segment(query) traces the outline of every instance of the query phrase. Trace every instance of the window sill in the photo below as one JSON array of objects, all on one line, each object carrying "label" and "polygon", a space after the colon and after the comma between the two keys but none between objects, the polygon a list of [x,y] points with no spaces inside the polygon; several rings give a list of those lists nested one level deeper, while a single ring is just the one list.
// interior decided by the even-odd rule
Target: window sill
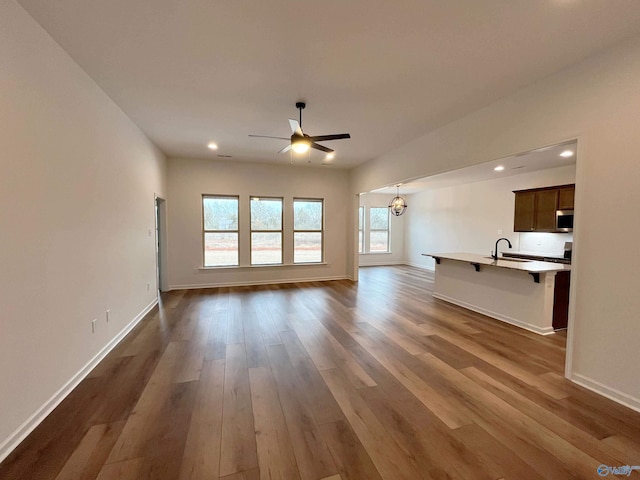
[{"label": "window sill", "polygon": [[368,252],[364,253],[360,253],[358,254],[362,256],[371,255],[390,255],[393,253],[391,252]]},{"label": "window sill", "polygon": [[255,265],[224,266],[198,267],[197,270],[200,271],[223,270],[252,269],[257,268],[275,268],[288,267],[311,266],[325,266],[330,265],[326,262],[310,262],[308,263],[295,263],[277,264]]}]

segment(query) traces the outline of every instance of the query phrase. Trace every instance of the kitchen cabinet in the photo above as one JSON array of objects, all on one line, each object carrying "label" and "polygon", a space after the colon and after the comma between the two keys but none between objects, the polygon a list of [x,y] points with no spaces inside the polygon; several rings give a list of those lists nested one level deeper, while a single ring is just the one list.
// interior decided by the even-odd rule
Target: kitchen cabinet
[{"label": "kitchen cabinet", "polygon": [[535,231],[542,232],[553,232],[556,228],[556,213],[558,202],[559,193],[558,190],[543,190],[535,193]]},{"label": "kitchen cabinet", "polygon": [[568,320],[569,301],[570,281],[570,271],[557,272],[555,280],[552,325],[555,330],[567,328]]},{"label": "kitchen cabinet", "polygon": [[522,231],[531,231],[535,230],[535,192],[516,192],[515,203],[514,230],[517,232]]},{"label": "kitchen cabinet", "polygon": [[534,189],[515,191],[514,232],[557,232],[556,225],[556,211],[563,209],[568,210],[573,209],[573,202],[575,185],[563,185],[557,186]]},{"label": "kitchen cabinet", "polygon": [[569,186],[560,188],[558,191],[559,195],[558,200],[558,210],[574,210],[575,185],[571,185]]}]

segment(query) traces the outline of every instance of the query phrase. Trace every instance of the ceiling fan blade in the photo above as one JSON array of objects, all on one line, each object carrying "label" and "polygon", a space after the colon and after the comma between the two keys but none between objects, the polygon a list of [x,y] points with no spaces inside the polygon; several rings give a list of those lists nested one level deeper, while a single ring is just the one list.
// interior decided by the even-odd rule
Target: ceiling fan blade
[{"label": "ceiling fan blade", "polygon": [[311,143],[310,147],[314,149],[322,151],[328,153],[333,153],[334,151],[333,149],[320,145],[316,143]]},{"label": "ceiling fan blade", "polygon": [[344,134],[335,134],[329,135],[315,136],[311,136],[307,139],[313,142],[320,141],[325,141],[343,139],[347,139],[351,138],[350,134],[346,133]]},{"label": "ceiling fan blade", "polygon": [[291,144],[289,144],[278,152],[279,154],[282,153],[288,152],[291,148]]},{"label": "ceiling fan blade", "polygon": [[278,139],[285,140],[289,140],[289,138],[285,137],[266,136],[262,135],[251,135],[250,133],[249,137],[264,138]]},{"label": "ceiling fan blade", "polygon": [[293,119],[289,119],[290,126],[293,134],[301,136],[303,136],[303,134],[302,130],[298,121]]}]

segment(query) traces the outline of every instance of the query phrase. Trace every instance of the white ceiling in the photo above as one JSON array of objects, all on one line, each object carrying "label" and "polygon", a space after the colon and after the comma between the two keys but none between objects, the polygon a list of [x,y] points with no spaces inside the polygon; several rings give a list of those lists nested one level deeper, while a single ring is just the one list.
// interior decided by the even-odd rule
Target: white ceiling
[{"label": "white ceiling", "polygon": [[[308,104],[303,117],[303,129],[310,135],[350,132],[353,139],[325,143],[336,150],[335,166],[348,168],[376,157],[466,113],[472,111],[628,37],[640,33],[640,2],[636,0],[380,0],[272,1],[257,0],[17,0],[168,156],[216,158],[217,154],[234,156],[230,161],[244,160],[289,163],[289,156],[275,154],[287,141],[249,138],[248,134],[290,136],[287,118],[296,118],[295,101],[305,100]],[[208,151],[206,144],[213,139],[221,146],[217,152]],[[308,161],[319,164],[324,155],[314,151]]]},{"label": "white ceiling", "polygon": [[[444,188],[517,175],[575,164],[577,160],[577,144],[575,140],[555,145],[542,147],[537,149],[488,162],[406,182],[400,185],[398,189],[394,186],[389,186],[377,189],[370,193],[395,194],[398,190],[402,196],[430,189]],[[559,154],[565,151],[570,151],[574,154],[569,157],[564,157]],[[493,170],[496,166],[501,166],[505,169],[501,171]]]}]

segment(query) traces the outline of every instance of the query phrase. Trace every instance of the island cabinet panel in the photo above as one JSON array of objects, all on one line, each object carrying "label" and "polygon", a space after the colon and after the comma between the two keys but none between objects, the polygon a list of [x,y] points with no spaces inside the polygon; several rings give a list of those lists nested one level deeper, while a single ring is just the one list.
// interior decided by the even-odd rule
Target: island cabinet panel
[{"label": "island cabinet panel", "polygon": [[534,189],[515,191],[514,232],[557,232],[561,231],[556,228],[556,210],[573,210],[575,186],[572,184]]},{"label": "island cabinet panel", "polygon": [[570,271],[563,271],[561,272],[557,272],[555,279],[553,310],[553,318],[552,325],[554,330],[567,328],[568,320],[569,301],[570,279]]},{"label": "island cabinet panel", "polygon": [[558,210],[574,210],[575,186],[567,186],[569,187],[560,188],[558,192]]},{"label": "island cabinet panel", "polygon": [[534,215],[535,205],[535,192],[521,192],[516,193],[515,202],[514,231],[534,231],[535,227],[535,219]]}]

